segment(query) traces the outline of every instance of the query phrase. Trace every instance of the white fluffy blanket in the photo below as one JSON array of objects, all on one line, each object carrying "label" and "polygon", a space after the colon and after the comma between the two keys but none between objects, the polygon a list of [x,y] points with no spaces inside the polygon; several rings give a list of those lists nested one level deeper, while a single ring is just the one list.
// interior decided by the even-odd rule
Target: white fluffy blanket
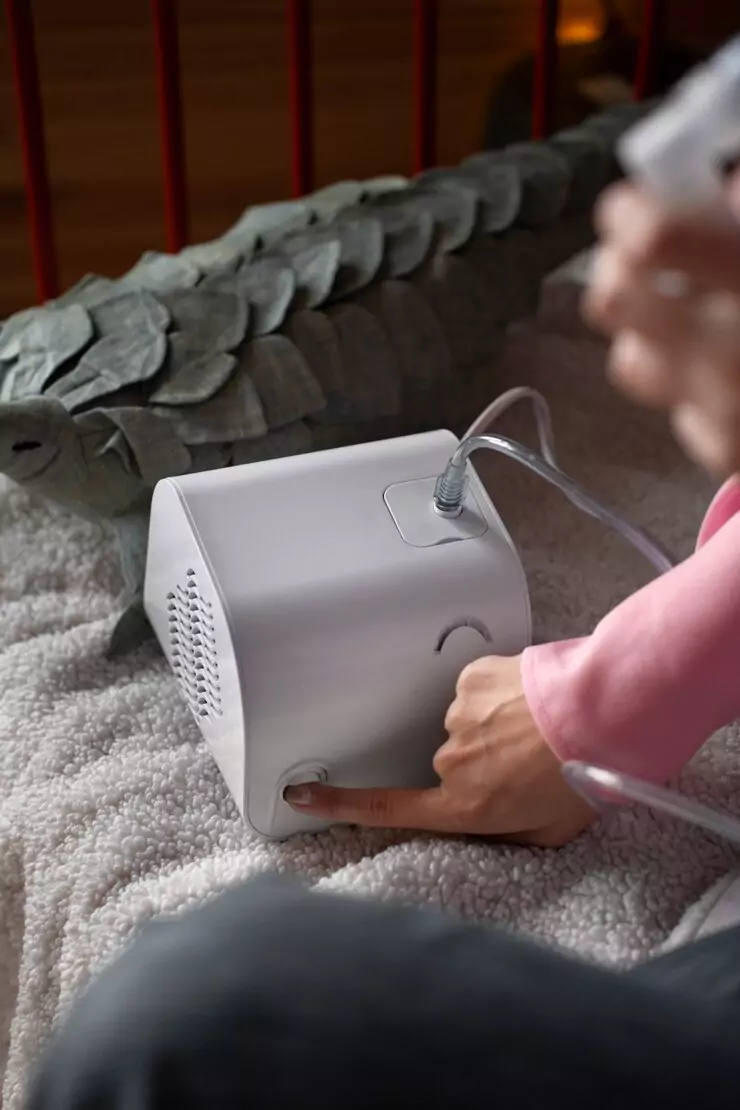
[{"label": "white fluffy blanket", "polygon": [[[647,954],[666,937],[687,906],[733,863],[733,851],[699,831],[638,811],[627,811],[563,851],[526,850],[479,842],[343,830],[281,844],[265,844],[246,835],[219,775],[163,663],[149,650],[115,666],[101,659],[121,587],[115,559],[102,531],[5,484],[0,489],[0,1044],[5,1055],[3,1105],[19,1110],[23,1077],[56,1018],[101,960],[108,959],[147,918],[195,903],[270,867],[299,874],[316,887],[443,906],[466,916],[495,920],[609,963],[629,963]],[[674,448],[661,418],[643,414],[617,399],[603,380],[603,348],[577,331],[548,334],[541,325],[517,328],[491,384],[491,395],[516,382],[538,385],[552,401],[562,464],[681,553],[688,553],[711,492],[709,484]],[[651,575],[638,556],[508,461],[485,460],[495,497],[524,555],[530,578],[539,636],[579,634]],[[740,740],[730,729],[708,746],[686,775],[685,787],[730,809],[739,809]],[[510,432],[532,434],[525,412],[505,421]]]}]

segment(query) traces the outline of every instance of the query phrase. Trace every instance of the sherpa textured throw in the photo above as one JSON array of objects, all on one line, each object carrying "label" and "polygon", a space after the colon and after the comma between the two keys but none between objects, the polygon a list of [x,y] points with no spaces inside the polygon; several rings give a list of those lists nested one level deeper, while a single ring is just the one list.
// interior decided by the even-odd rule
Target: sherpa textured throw
[{"label": "sherpa textured throw", "polygon": [[[0,489],[0,1042],[4,1056],[3,1106],[19,1110],[24,1076],[58,1016],[101,962],[110,959],[151,916],[178,911],[268,868],[297,873],[316,888],[437,905],[464,916],[495,921],[611,964],[628,964],[646,955],[664,940],[684,912],[733,862],[733,850],[693,827],[668,821],[642,809],[628,810],[561,851],[521,849],[479,842],[346,829],[269,845],[249,837],[164,663],[149,649],[115,665],[102,659],[121,589],[115,557],[102,531],[5,483]],[[490,372],[491,396],[518,382],[538,386],[551,401],[562,466],[683,555],[689,553],[712,488],[673,444],[662,417],[644,413],[616,397],[603,377],[604,347],[573,323],[563,304],[511,333],[503,362]],[[578,513],[560,495],[507,461],[486,457],[481,466],[529,571],[538,638],[583,634],[608,609],[650,577],[651,571],[620,539]],[[740,739],[730,728],[707,746],[684,776],[683,789],[740,812]],[[525,410],[503,420],[501,430],[532,439],[531,416]]]}]

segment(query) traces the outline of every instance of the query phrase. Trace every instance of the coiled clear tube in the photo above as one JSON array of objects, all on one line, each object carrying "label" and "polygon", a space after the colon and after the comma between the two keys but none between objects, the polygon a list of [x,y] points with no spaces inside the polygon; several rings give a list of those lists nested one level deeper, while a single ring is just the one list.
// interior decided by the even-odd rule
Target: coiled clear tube
[{"label": "coiled clear tube", "polygon": [[556,462],[549,406],[541,394],[525,386],[500,396],[471,426],[471,431],[487,426],[518,400],[528,399],[534,406],[541,449],[541,455],[512,439],[494,434],[467,434],[436,483],[433,500],[434,510],[442,516],[455,517],[461,512],[467,481],[467,461],[472,453],[480,449],[494,450],[520,463],[561,491],[573,505],[619,534],[646,558],[659,573],[665,573],[675,565],[675,559],[648,533],[631,523],[614,510],[601,504],[597,499],[560,469]]}]

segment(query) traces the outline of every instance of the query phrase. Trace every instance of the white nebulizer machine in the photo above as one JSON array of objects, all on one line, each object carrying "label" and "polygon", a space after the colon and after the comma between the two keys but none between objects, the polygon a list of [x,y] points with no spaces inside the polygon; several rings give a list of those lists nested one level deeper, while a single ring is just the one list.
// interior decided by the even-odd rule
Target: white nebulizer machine
[{"label": "white nebulizer machine", "polygon": [[[671,560],[651,538],[605,508],[558,469],[553,453],[548,409],[541,395],[522,387],[497,399],[461,442],[449,431],[437,431],[166,479],[157,484],[152,503],[144,602],[147,614],[186,699],[248,827],[266,837],[283,837],[326,824],[292,809],[282,797],[287,785],[316,781],[346,787],[419,787],[433,784],[432,758],[445,738],[444,721],[461,669],[481,655],[516,655],[530,643],[530,609],[526,578],[516,551],[490,497],[466,459],[477,448],[491,448],[516,459],[561,489],[572,502],[621,532],[662,571]],[[482,433],[502,410],[521,398],[536,405],[542,454],[504,437]]]},{"label": "white nebulizer machine", "polygon": [[[461,440],[445,430],[165,479],[155,489],[152,504],[144,604],[162,649],[249,829],[276,838],[322,829],[326,823],[292,809],[282,797],[286,786],[313,781],[344,787],[419,787],[433,784],[432,756],[445,738],[444,719],[462,669],[479,656],[518,654],[530,643],[530,607],[525,573],[504,524],[468,459],[479,448],[505,453],[560,489],[572,503],[622,534],[662,573],[672,567],[671,559],[652,538],[606,508],[560,470],[554,455],[548,407],[540,395],[522,386],[496,400]],[[619,149],[627,168],[673,202],[710,205],[721,198],[720,159],[740,150],[740,55],[735,44],[683,84],[661,110],[627,134]],[[487,431],[504,408],[524,398],[534,404],[541,452]],[[600,804],[597,768],[565,768],[576,788]]]}]

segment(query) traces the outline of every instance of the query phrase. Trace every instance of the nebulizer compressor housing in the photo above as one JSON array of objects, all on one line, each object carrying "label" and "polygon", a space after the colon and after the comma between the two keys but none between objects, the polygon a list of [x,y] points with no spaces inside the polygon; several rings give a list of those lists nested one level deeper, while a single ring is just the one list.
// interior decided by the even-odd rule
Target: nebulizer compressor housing
[{"label": "nebulizer compressor housing", "polygon": [[[505,452],[560,487],[574,503],[621,531],[663,570],[671,563],[652,540],[598,504],[560,471],[553,457],[547,405],[533,390],[517,389],[494,402],[461,443],[450,431],[437,431],[166,479],[155,488],[152,506],[144,604],[154,631],[247,826],[263,836],[280,838],[321,828],[322,822],[293,810],[282,798],[286,785],[315,780],[348,787],[432,785],[432,756],[445,738],[444,721],[461,669],[481,655],[515,655],[530,643],[531,621],[527,582],[518,554],[482,482],[466,459],[479,446]],[[501,436],[477,434],[506,407],[525,396],[536,405],[542,455]]]}]

